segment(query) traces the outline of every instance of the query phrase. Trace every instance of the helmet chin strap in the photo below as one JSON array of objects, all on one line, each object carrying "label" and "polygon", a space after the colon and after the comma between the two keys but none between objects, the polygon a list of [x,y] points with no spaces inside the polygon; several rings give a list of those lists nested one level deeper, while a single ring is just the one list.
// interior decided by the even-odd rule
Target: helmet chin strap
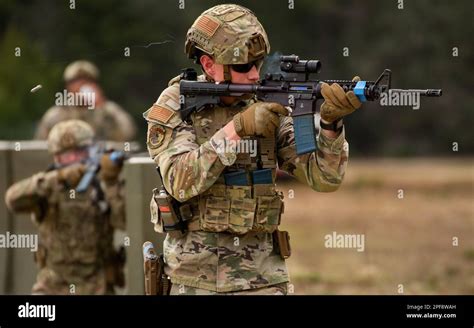
[{"label": "helmet chin strap", "polygon": [[230,83],[231,83],[232,79],[230,69],[230,65],[223,64],[224,81]]},{"label": "helmet chin strap", "polygon": [[[232,79],[230,69],[230,65],[223,64],[223,72],[224,82],[231,83],[232,81]],[[211,82],[215,82],[215,81],[203,68],[202,71],[205,76],[207,81]]]}]

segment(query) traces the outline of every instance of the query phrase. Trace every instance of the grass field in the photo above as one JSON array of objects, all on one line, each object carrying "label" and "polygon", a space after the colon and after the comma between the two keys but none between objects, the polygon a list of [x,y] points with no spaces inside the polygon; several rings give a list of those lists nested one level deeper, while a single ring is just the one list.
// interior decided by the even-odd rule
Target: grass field
[{"label": "grass field", "polygon": [[[405,294],[474,294],[474,159],[447,160],[438,159],[404,160],[350,160],[344,182],[339,190],[333,193],[318,193],[290,179],[281,179],[277,186],[285,193],[285,212],[282,222],[282,229],[290,231],[293,254],[288,262],[294,294],[397,294],[401,292]],[[342,234],[364,234],[366,248],[361,252],[348,248],[325,248],[325,235],[334,233]]]}]

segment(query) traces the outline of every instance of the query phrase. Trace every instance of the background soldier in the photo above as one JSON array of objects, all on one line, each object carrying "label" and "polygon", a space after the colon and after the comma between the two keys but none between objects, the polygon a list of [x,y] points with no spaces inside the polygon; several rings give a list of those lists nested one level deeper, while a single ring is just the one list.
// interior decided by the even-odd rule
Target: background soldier
[{"label": "background soldier", "polygon": [[[179,77],[172,80],[153,106],[143,115],[148,122],[147,144],[150,155],[158,165],[165,190],[177,201],[175,213],[167,213],[167,207],[162,205],[162,197],[156,190],[152,204],[152,218],[157,232],[168,232],[164,245],[165,272],[172,278],[171,294],[211,294],[215,293],[286,294],[289,278],[284,258],[289,257],[288,236],[277,229],[283,209],[282,194],[275,190],[276,165],[315,190],[325,192],[335,191],[342,182],[348,155],[348,146],[345,140],[342,118],[362,105],[352,92],[345,93],[338,84],[322,86],[325,101],[321,106],[321,117],[325,124],[317,139],[318,152],[296,156],[293,122],[285,108],[278,104],[261,102],[247,98],[221,97],[221,104],[191,114],[188,121],[182,121],[179,112]],[[185,46],[186,54],[201,64],[204,74],[197,79],[203,81],[228,81],[234,83],[258,83],[260,66],[270,50],[267,35],[252,11],[237,5],[218,5],[202,13],[188,31]],[[238,153],[229,145],[244,141],[258,143],[258,154],[254,158],[248,153]]]},{"label": "background soldier", "polygon": [[11,186],[6,193],[5,200],[9,210],[17,212],[31,212],[33,219],[39,230],[39,247],[35,257],[40,270],[32,292],[36,294],[97,294],[112,293],[114,284],[123,283],[116,260],[117,256],[113,248],[113,234],[115,228],[125,229],[125,213],[122,195],[122,186],[118,179],[122,167],[113,162],[108,154],[102,155],[100,162],[101,167],[98,175],[83,194],[74,191],[87,167],[83,162],[89,158],[89,148],[93,143],[94,132],[88,124],[79,120],[70,120],[56,124],[49,134],[48,141],[49,150],[54,156],[54,167],[50,170],[38,173]]},{"label": "background soldier", "polygon": [[44,114],[36,131],[36,139],[46,139],[50,130],[56,123],[71,119],[77,119],[82,120],[91,125],[95,132],[96,138],[100,140],[121,141],[131,141],[135,137],[136,131],[136,127],[132,117],[117,104],[107,99],[98,83],[99,71],[97,67],[89,61],[81,60],[74,62],[67,66],[64,72],[64,79],[67,92],[73,94],[81,94],[94,93],[95,102],[92,110],[83,104],[75,104],[74,106],[58,105],[52,107]]}]

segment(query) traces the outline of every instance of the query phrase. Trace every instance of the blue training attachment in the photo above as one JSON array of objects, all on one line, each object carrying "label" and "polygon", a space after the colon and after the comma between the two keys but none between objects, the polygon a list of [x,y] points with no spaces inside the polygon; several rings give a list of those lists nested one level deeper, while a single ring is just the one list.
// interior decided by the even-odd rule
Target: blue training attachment
[{"label": "blue training attachment", "polygon": [[361,102],[365,102],[366,100],[365,93],[366,81],[358,81],[356,85],[353,90],[354,94],[358,97]]},{"label": "blue training attachment", "polygon": [[297,155],[314,152],[317,148],[315,132],[314,121],[314,116],[311,114],[304,115],[298,116],[293,117]]}]

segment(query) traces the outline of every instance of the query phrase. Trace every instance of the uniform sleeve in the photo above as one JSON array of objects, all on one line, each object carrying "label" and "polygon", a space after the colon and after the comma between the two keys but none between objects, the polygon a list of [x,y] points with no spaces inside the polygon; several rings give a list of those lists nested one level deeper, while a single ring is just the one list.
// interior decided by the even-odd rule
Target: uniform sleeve
[{"label": "uniform sleeve", "polygon": [[57,171],[52,171],[50,172],[41,172],[36,174],[29,178],[20,181],[12,185],[6,192],[5,199],[6,204],[9,209],[14,212],[34,212],[38,213],[42,211],[45,203],[47,199],[53,190],[58,184]]},{"label": "uniform sleeve", "polygon": [[175,85],[166,89],[155,104],[144,115],[148,122],[147,145],[150,156],[158,164],[164,187],[178,201],[183,202],[205,191],[212,186],[221,174],[225,167],[233,164],[236,159],[236,155],[232,148],[227,146],[227,138],[223,129],[217,131],[211,139],[200,145],[196,142],[196,135],[193,127],[180,119],[178,113],[179,86]]},{"label": "uniform sleeve", "polygon": [[109,183],[104,183],[104,189],[105,198],[109,206],[110,210],[110,221],[113,228],[122,230],[126,230],[126,218],[124,196],[124,186],[123,181],[116,180],[116,181]]},{"label": "uniform sleeve", "polygon": [[278,163],[280,168],[300,181],[308,185],[314,190],[324,192],[336,191],[342,182],[347,164],[348,156],[348,144],[345,138],[345,134],[344,129],[337,138],[329,138],[320,133],[317,139],[317,151],[312,153],[298,156],[296,153],[296,145],[294,135],[293,121],[291,117],[283,117],[280,121],[280,125],[277,138],[278,156]]}]

